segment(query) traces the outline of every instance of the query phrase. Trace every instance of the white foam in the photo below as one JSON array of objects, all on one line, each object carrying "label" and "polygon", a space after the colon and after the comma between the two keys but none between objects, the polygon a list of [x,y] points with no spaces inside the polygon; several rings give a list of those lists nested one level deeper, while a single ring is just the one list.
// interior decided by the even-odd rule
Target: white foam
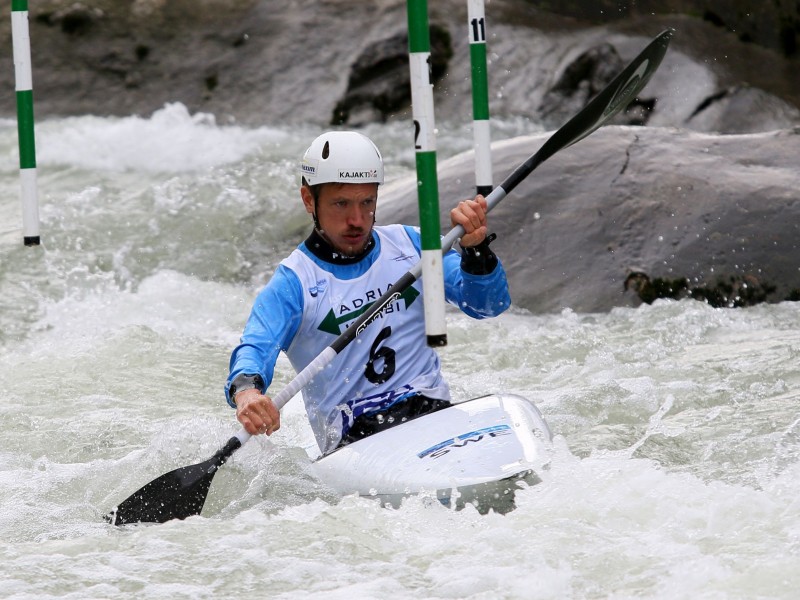
[{"label": "white foam", "polygon": [[218,125],[214,116],[206,113],[191,114],[182,103],[170,103],[146,118],[138,116],[115,118],[85,116],[42,122],[37,129],[38,139],[37,158],[40,165],[68,165],[92,170],[163,172],[192,172],[238,161],[255,152],[264,144],[280,142],[289,138],[287,133],[268,127],[250,129],[234,125]]}]

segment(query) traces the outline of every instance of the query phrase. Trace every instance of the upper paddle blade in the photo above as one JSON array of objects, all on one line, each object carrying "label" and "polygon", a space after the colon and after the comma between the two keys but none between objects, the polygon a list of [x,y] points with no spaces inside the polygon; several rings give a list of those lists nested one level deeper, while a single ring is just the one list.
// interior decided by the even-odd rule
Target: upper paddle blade
[{"label": "upper paddle blade", "polygon": [[242,446],[238,437],[233,437],[213,456],[204,462],[174,470],[152,481],[130,496],[105,516],[105,520],[114,525],[122,525],[141,522],[162,523],[174,519],[184,519],[201,513],[214,476],[219,468],[235,450]]},{"label": "upper paddle blade", "polygon": [[583,139],[608,122],[618,113],[626,108],[645,87],[662,62],[675,31],[668,28],[651,41],[645,49],[605,88],[587,104],[585,108],[576,115],[547,141],[537,154],[541,163],[554,153]]},{"label": "upper paddle blade", "polygon": [[670,42],[675,32],[669,28],[654,38],[640,54],[576,115],[554,133],[537,152],[516,168],[487,198],[490,208],[512,190],[543,162],[557,152],[570,146],[583,139],[608,122],[628,105],[645,86],[658,68],[667,51]]}]

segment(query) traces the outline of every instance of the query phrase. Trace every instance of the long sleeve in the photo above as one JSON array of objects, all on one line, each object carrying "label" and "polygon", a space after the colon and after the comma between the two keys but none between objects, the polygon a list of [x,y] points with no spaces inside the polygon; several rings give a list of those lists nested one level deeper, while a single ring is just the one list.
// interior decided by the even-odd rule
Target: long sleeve
[{"label": "long sleeve", "polygon": [[243,332],[239,345],[233,350],[230,361],[229,375],[225,387],[226,399],[231,406],[235,407],[229,393],[231,383],[239,374],[260,375],[265,383],[265,392],[271,383],[276,362],[280,351],[287,349],[297,331],[302,318],[303,300],[299,282],[295,274],[284,266],[279,266],[272,278],[257,297]]},{"label": "long sleeve", "polygon": [[[446,300],[457,307],[469,316],[478,319],[497,316],[506,310],[510,306],[511,302],[505,270],[499,260],[494,268],[490,273],[483,275],[470,274],[461,268],[461,255],[455,250],[450,250],[445,255],[443,261]],[[416,247],[421,253],[421,241],[419,232],[417,228],[407,226],[406,230]]]}]

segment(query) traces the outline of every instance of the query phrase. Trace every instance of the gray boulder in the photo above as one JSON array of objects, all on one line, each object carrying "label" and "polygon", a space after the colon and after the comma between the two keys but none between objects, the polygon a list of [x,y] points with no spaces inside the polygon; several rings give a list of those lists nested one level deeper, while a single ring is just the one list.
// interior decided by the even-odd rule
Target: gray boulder
[{"label": "gray boulder", "polygon": [[[781,301],[800,291],[800,172],[796,167],[800,149],[800,128],[753,134],[720,136],[669,128],[607,126],[544,162],[490,213],[490,229],[499,235],[493,246],[507,268],[514,304],[538,313],[570,308],[582,312],[606,311],[617,306],[636,306],[642,299],[625,282],[632,273],[645,274],[651,278],[686,279],[691,287],[708,289],[730,281],[750,283],[772,291],[766,300]],[[460,199],[474,195],[473,154],[469,152],[439,163],[442,231],[450,230],[448,211]],[[414,178],[395,181],[382,190],[379,222],[417,223]],[[535,135],[493,144],[493,163],[498,182],[540,147],[548,135]]]}]

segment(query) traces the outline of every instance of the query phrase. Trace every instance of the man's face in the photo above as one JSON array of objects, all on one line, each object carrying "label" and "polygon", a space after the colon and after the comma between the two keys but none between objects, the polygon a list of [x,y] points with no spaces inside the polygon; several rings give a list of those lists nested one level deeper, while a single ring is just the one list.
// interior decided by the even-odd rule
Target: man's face
[{"label": "man's face", "polygon": [[[324,236],[338,252],[346,256],[358,255],[368,244],[374,221],[378,191],[378,183],[351,184],[347,183],[322,184],[316,206],[317,220]],[[303,185],[301,193],[307,212],[314,215],[315,203],[310,190]]]}]

